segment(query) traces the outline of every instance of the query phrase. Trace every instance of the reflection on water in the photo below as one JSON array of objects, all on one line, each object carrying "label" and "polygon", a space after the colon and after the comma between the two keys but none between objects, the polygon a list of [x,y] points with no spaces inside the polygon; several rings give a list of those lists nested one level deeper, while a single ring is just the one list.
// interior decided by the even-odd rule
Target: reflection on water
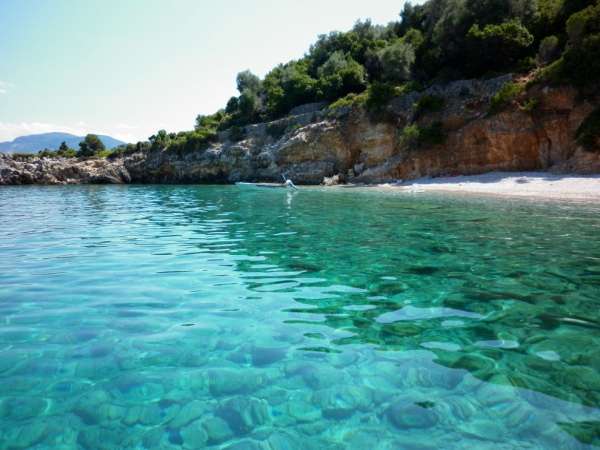
[{"label": "reflection on water", "polygon": [[552,203],[540,206],[526,201],[415,196],[356,190],[245,190],[238,187],[93,186],[87,187],[17,187],[0,189],[0,448],[167,448],[320,449],[324,448],[439,449],[585,449],[600,445],[600,250],[598,205]]}]

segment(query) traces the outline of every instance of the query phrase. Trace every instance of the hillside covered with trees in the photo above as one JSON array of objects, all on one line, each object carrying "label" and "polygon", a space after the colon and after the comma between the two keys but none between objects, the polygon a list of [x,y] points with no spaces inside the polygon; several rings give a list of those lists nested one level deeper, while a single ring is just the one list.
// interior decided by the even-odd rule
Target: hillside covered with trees
[{"label": "hillside covered with trees", "polygon": [[[584,94],[596,89],[600,74],[600,3],[596,0],[431,0],[421,5],[406,3],[397,20],[384,26],[372,24],[369,20],[357,22],[350,31],[322,34],[303,57],[275,67],[262,79],[247,70],[237,74],[238,96],[232,97],[222,109],[211,115],[198,115],[195,130],[172,133],[160,130],[147,141],[119,147],[115,154],[160,148],[165,148],[183,152],[200,150],[216,138],[218,131],[232,129],[232,136],[243,137],[243,127],[249,124],[275,120],[288,114],[294,107],[313,102],[327,102],[334,105],[362,103],[370,110],[377,110],[393,97],[414,90],[421,90],[432,84],[460,79],[489,77],[508,72],[531,74],[530,83],[573,84]],[[509,85],[502,95],[510,96],[515,88]]]}]

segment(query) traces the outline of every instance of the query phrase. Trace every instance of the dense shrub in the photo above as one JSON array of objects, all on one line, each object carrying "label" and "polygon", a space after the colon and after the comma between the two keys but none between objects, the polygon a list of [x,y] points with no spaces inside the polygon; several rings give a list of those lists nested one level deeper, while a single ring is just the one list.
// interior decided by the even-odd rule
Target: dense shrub
[{"label": "dense shrub", "polygon": [[443,144],[446,139],[446,134],[441,122],[437,121],[427,126],[419,126],[418,124],[414,123],[405,127],[402,131],[399,137],[400,144],[408,148],[414,149],[423,147]]},{"label": "dense shrub", "polygon": [[181,154],[202,151],[209,147],[210,143],[215,141],[217,136],[216,131],[212,130],[203,129],[201,130],[196,130],[188,132],[178,133],[178,135],[175,139],[171,140],[165,148],[169,151]]},{"label": "dense shrub", "polygon": [[512,82],[508,82],[491,98],[490,105],[490,109],[492,113],[497,112],[511,103],[524,91],[525,87],[524,85]]},{"label": "dense shrub", "polygon": [[351,93],[341,98],[329,105],[329,110],[336,110],[341,108],[358,106],[359,105],[364,105],[367,99],[367,93],[355,94],[356,93]]},{"label": "dense shrub", "polygon": [[369,88],[367,92],[366,104],[367,108],[371,111],[381,111],[389,102],[393,98],[396,93],[396,90],[394,85],[388,83],[378,82],[374,82]]},{"label": "dense shrub", "polygon": [[238,142],[242,140],[246,137],[246,131],[244,127],[236,126],[232,126],[230,129],[230,136],[229,134],[230,139],[234,142]]},{"label": "dense shrub", "polygon": [[264,107],[263,116],[273,119],[281,117],[287,113],[294,107],[303,104],[313,102],[316,98],[317,80],[311,77],[308,72],[308,61],[293,61],[285,65],[280,65],[267,74],[263,83],[263,90],[262,95],[264,99]]},{"label": "dense shrub", "polygon": [[400,39],[381,50],[379,55],[381,63],[383,79],[386,81],[400,83],[405,82],[411,79],[412,67],[416,59],[415,51],[412,45]]},{"label": "dense shrub", "polygon": [[564,81],[571,82],[578,86],[583,87],[600,82],[600,33],[583,38],[579,44],[570,46],[563,56],[562,73],[561,77]]},{"label": "dense shrub", "polygon": [[556,60],[560,55],[560,42],[557,36],[552,35],[544,38],[540,43],[538,52],[536,60],[539,65],[546,65]]},{"label": "dense shrub", "polygon": [[44,149],[44,150],[38,152],[38,156],[43,157],[57,157],[72,158],[77,156],[77,152],[73,149],[68,147],[65,141],[63,141],[57,150]]},{"label": "dense shrub", "polygon": [[10,154],[12,158],[16,159],[25,160],[29,160],[37,157],[38,155],[30,153],[24,153],[17,152]]},{"label": "dense shrub", "polygon": [[539,100],[535,98],[528,98],[530,99],[525,100],[521,106],[521,109],[526,112],[532,113],[533,112],[538,108],[539,104]]},{"label": "dense shrub", "polygon": [[130,143],[121,145],[113,149],[111,153],[106,157],[109,159],[114,159],[118,157],[125,156],[138,152],[142,152],[150,150],[150,142],[137,142],[136,144]]},{"label": "dense shrub", "polygon": [[420,84],[411,82],[399,85],[381,82],[374,82],[369,87],[364,98],[364,102],[367,108],[371,112],[381,112],[389,103],[394,98],[420,89]]},{"label": "dense shrub", "polygon": [[431,124],[431,125],[420,128],[419,141],[421,146],[430,145],[439,145],[444,143],[446,138],[446,134],[441,122],[437,121]]},{"label": "dense shrub", "polygon": [[269,136],[275,139],[281,138],[286,132],[288,125],[285,121],[278,121],[267,124],[266,131]]},{"label": "dense shrub", "polygon": [[585,149],[589,151],[600,152],[600,108],[597,108],[585,119],[576,132],[577,143]]},{"label": "dense shrub", "polygon": [[411,124],[404,127],[400,135],[399,140],[402,145],[409,148],[416,148],[419,144],[420,130],[417,124]]},{"label": "dense shrub", "polygon": [[106,150],[104,145],[97,135],[93,134],[87,134],[82,142],[79,143],[80,150],[76,153],[78,157],[84,157],[95,156],[102,152]]},{"label": "dense shrub", "polygon": [[470,57],[469,65],[475,74],[501,70],[506,66],[511,67],[528,55],[528,50],[534,41],[534,36],[519,22],[514,20],[498,24],[486,25],[483,29],[476,24],[471,27],[467,35]]},{"label": "dense shrub", "polygon": [[585,36],[591,34],[600,33],[600,3],[593,6],[590,6],[572,15],[569,18],[566,23],[566,28],[569,39],[570,42],[575,45],[581,43]]},{"label": "dense shrub", "polygon": [[419,99],[415,104],[415,115],[418,117],[430,112],[436,112],[442,110],[444,106],[445,102],[445,98],[435,95],[422,95]]},{"label": "dense shrub", "polygon": [[330,57],[318,70],[319,78],[317,86],[317,94],[319,98],[329,100],[334,100],[344,96],[350,93],[355,93],[363,91],[366,86],[366,76],[364,67],[357,62],[350,56],[345,55],[339,51],[333,53]]}]

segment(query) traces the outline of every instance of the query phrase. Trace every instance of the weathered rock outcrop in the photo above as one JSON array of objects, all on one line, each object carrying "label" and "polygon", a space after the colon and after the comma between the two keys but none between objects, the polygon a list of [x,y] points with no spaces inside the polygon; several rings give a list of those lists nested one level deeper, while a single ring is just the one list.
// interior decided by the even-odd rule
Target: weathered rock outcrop
[{"label": "weathered rock outcrop", "polygon": [[[520,99],[496,114],[489,114],[490,98],[512,77],[508,75],[490,80],[462,80],[443,86],[434,86],[420,93],[414,92],[392,100],[386,110],[374,117],[362,107],[344,107],[331,111],[319,103],[295,109],[290,116],[272,123],[247,126],[243,131],[243,139],[235,141],[228,132],[221,133],[217,142],[203,151],[187,153],[159,150],[137,153],[113,160],[96,160],[38,159],[21,161],[5,157],[0,160],[0,184],[132,182],[143,183],[228,183],[238,181],[279,180],[283,172],[297,183],[311,184],[341,182],[362,182],[371,183],[428,176],[475,174],[491,171],[549,170],[584,173],[600,173],[600,152],[586,152],[575,143],[576,130],[588,114],[600,104],[597,98],[579,99],[575,89],[568,87],[534,87],[526,93],[528,103],[536,108],[524,108],[525,98]],[[432,145],[408,145],[403,137],[403,131],[409,123],[424,128],[438,123],[445,136],[443,143]],[[443,106],[436,111],[424,112],[415,106],[423,96],[443,97]]]},{"label": "weathered rock outcrop", "polygon": [[111,161],[104,159],[77,160],[70,158],[33,158],[13,157],[0,154],[0,185],[43,184],[95,184],[130,183],[131,179],[122,161]]}]

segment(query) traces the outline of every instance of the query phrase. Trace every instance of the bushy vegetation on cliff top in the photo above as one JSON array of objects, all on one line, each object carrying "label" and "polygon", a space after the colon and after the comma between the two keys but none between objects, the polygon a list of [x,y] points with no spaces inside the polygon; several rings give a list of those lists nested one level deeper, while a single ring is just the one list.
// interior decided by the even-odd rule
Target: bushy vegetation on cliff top
[{"label": "bushy vegetation on cliff top", "polygon": [[550,82],[569,83],[585,89],[600,80],[600,0],[430,0],[422,5],[405,4],[398,21],[385,25],[374,25],[369,21],[358,21],[351,30],[321,35],[302,58],[278,65],[262,79],[248,71],[239,72],[236,79],[239,95],[230,99],[224,108],[212,115],[197,116],[195,130],[176,133],[158,132],[145,142],[119,147],[115,154],[160,148],[184,152],[201,149],[217,138],[218,131],[229,129],[239,138],[244,125],[278,119],[289,113],[292,108],[307,103],[323,101],[341,105],[362,101],[375,108],[397,93],[436,82],[467,78],[485,77],[508,72],[527,72],[539,67],[539,78]]}]

